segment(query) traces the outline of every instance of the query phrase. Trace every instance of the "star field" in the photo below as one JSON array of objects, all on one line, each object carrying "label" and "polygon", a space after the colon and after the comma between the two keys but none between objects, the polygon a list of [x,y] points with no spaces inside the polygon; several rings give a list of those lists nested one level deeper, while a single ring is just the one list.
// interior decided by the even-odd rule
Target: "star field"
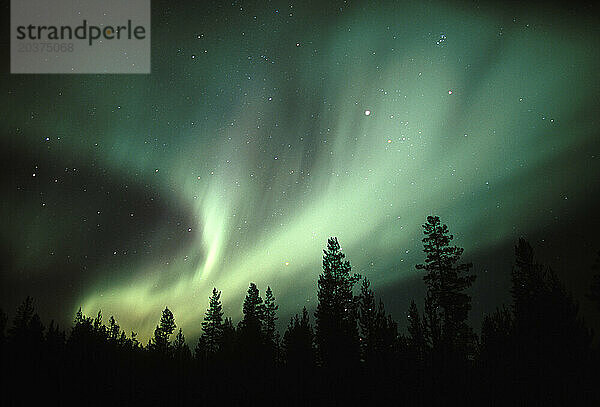
[{"label": "star field", "polygon": [[[262,291],[270,284],[281,305],[282,314],[293,314],[303,305],[313,306],[322,250],[329,236],[337,236],[355,271],[369,277],[398,320],[403,317],[411,297],[421,298],[420,277],[413,266],[422,260],[421,225],[432,212],[447,223],[480,276],[473,301],[490,310],[505,299],[512,244],[525,234],[562,265],[560,246],[583,243],[592,256],[599,242],[580,224],[598,198],[598,74],[597,30],[593,24],[518,10],[451,6],[444,3],[426,5],[337,2],[327,5],[282,2],[261,6],[237,2],[211,6],[153,2],[152,75],[2,75],[2,158],[9,166],[2,178],[6,195],[4,205],[2,295],[7,307],[32,293],[52,315],[61,314],[67,322],[80,306],[91,315],[101,308],[105,315],[114,315],[122,326],[148,336],[166,304],[188,335],[196,334],[213,285],[221,289],[226,313],[237,317],[247,284],[254,280]],[[586,281],[573,278],[570,287],[583,290]]]}]

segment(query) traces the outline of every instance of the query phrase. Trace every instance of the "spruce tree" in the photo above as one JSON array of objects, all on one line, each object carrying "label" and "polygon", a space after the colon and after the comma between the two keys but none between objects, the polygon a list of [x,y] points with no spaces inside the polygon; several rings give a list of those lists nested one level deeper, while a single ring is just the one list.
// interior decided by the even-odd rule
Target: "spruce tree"
[{"label": "spruce tree", "polygon": [[176,327],[174,316],[167,306],[162,312],[160,324],[156,326],[153,337],[150,341],[149,348],[154,351],[161,354],[166,355],[169,353],[170,347],[169,337],[174,331]]},{"label": "spruce tree", "polygon": [[191,358],[191,353],[189,348],[185,341],[185,337],[183,333],[181,328],[179,328],[178,332],[173,342],[172,346],[173,350],[173,354],[176,360],[180,362],[185,362]]},{"label": "spruce tree", "polygon": [[276,361],[278,357],[279,339],[279,335],[276,329],[276,325],[278,305],[276,305],[273,293],[270,287],[268,286],[265,293],[263,324],[263,337],[267,350],[269,359],[272,361]]},{"label": "spruce tree", "polygon": [[60,330],[58,324],[55,323],[54,320],[51,320],[45,337],[46,346],[49,352],[52,357],[58,357],[62,352],[64,348],[65,342],[65,332]]},{"label": "spruce tree", "polygon": [[[535,307],[539,300],[539,296],[544,292],[545,280],[545,270],[543,266],[535,261],[533,249],[529,243],[523,238],[519,238],[518,243],[515,247],[515,264],[512,270],[511,277],[512,285],[511,292],[513,299],[513,311],[516,316],[525,318]],[[538,318],[534,315],[533,318]]]},{"label": "spruce tree", "polygon": [[397,331],[397,324],[387,315],[382,299],[377,303],[375,299],[375,294],[370,287],[370,283],[368,279],[364,278],[361,287],[361,293],[359,298],[358,311],[358,322],[360,330],[360,340],[363,360],[373,367],[380,367],[390,361],[390,357],[395,350]]},{"label": "spruce tree", "polygon": [[358,306],[358,322],[360,330],[360,336],[363,360],[371,362],[378,350],[378,332],[381,328],[382,320],[385,316],[381,316],[377,307],[374,293],[370,288],[370,283],[367,278],[363,278],[359,303]]},{"label": "spruce tree", "polygon": [[262,336],[262,330],[265,310],[263,300],[255,283],[250,283],[247,293],[243,303],[243,318],[240,322],[240,326],[241,334],[256,341],[260,340]]},{"label": "spruce tree", "polygon": [[115,316],[111,316],[109,320],[108,333],[108,340],[115,344],[120,343],[121,333],[120,327],[117,323],[114,317]]},{"label": "spruce tree", "polygon": [[76,314],[73,327],[67,341],[68,347],[81,358],[86,357],[87,349],[94,341],[95,335],[93,324],[93,319],[84,315],[80,306]]},{"label": "spruce tree", "polygon": [[222,304],[220,300],[221,292],[214,288],[209,299],[209,306],[205,314],[204,320],[202,323],[202,334],[200,338],[202,345],[201,347],[206,354],[207,358],[213,356],[219,352],[222,338],[223,324],[223,317]]},{"label": "spruce tree", "polygon": [[41,320],[41,319],[36,312],[32,317],[29,323],[28,330],[29,339],[28,337],[29,346],[36,348],[40,349],[44,340],[45,336],[44,335],[45,327]]},{"label": "spruce tree", "polygon": [[439,350],[442,342],[441,338],[442,334],[441,318],[440,309],[436,297],[429,291],[428,291],[425,298],[424,305],[423,324],[425,340],[427,347],[431,349]]},{"label": "spruce tree", "polygon": [[379,300],[376,322],[375,359],[375,365],[391,367],[393,363],[395,355],[398,349],[399,342],[398,329],[397,323],[393,319],[391,315],[387,314],[382,299]]},{"label": "spruce tree", "polygon": [[513,340],[514,330],[514,320],[512,312],[506,307],[496,309],[492,314],[484,316],[481,328],[481,344],[480,357],[483,365],[491,369],[497,369],[502,366],[506,367],[508,361],[515,362],[511,361],[510,357],[514,352],[514,348],[515,344]]},{"label": "spruce tree", "polygon": [[222,328],[221,351],[221,355],[223,360],[227,363],[231,363],[237,361],[237,354],[239,350],[236,345],[237,345],[237,333],[232,321],[231,317],[225,317]]},{"label": "spruce tree", "polygon": [[[529,360],[531,365],[541,366],[546,365],[548,370],[564,366],[571,366],[584,359],[589,350],[591,335],[579,315],[579,307],[553,270],[535,261],[533,248],[527,241],[521,238],[515,248],[515,266],[512,273],[512,285],[515,340],[519,343],[519,357],[523,360]],[[555,371],[555,378],[559,377],[561,372]]]},{"label": "spruce tree", "polygon": [[318,298],[319,302],[315,312],[316,324],[316,338],[321,362],[327,366],[336,366],[341,368],[358,361],[359,349],[358,332],[356,318],[356,308],[357,300],[353,293],[354,285],[359,281],[360,276],[356,274],[351,274],[351,267],[341,250],[337,238],[329,238],[323,258],[323,271],[318,280]]},{"label": "spruce tree", "polygon": [[[441,223],[438,216],[427,216],[427,223],[423,225],[425,237],[423,241],[426,258],[424,264],[418,264],[416,268],[428,272],[423,278],[428,288],[426,300],[426,313],[428,320],[431,338],[434,348],[443,347],[442,353],[448,355],[457,352],[464,354],[470,351],[474,338],[471,328],[467,324],[467,319],[471,306],[471,297],[463,291],[470,287],[476,277],[468,272],[473,265],[469,263],[459,263],[463,249],[455,246],[449,246],[454,236],[449,233],[447,226]],[[438,329],[441,345],[437,343]]]},{"label": "spruce tree", "polygon": [[21,350],[25,351],[34,347],[39,347],[44,339],[44,332],[45,328],[39,316],[35,311],[32,297],[28,296],[18,308],[11,327],[8,332],[8,336],[11,343]]},{"label": "spruce tree", "polygon": [[409,346],[411,354],[417,361],[423,361],[426,350],[425,329],[416,304],[414,300],[412,300],[409,308],[407,317],[408,319]]},{"label": "spruce tree", "polygon": [[300,373],[305,372],[313,367],[315,362],[315,355],[314,334],[307,309],[303,307],[301,318],[297,313],[291,320],[283,336],[283,347],[285,354],[286,365],[293,371]]},{"label": "spruce tree", "polygon": [[374,293],[370,287],[370,282],[365,276],[362,280],[361,288],[358,306],[358,321],[361,334],[361,339],[365,340],[373,330],[375,324],[377,308],[376,309],[375,297]]},{"label": "spruce tree", "polygon": [[14,342],[17,343],[24,340],[28,335],[29,327],[35,312],[33,304],[33,298],[29,296],[18,306],[12,325],[8,331],[9,338]]},{"label": "spruce tree", "polygon": [[243,317],[239,324],[237,339],[240,351],[238,355],[241,364],[244,369],[264,369],[268,363],[266,348],[263,335],[263,325],[265,310],[263,300],[255,283],[250,283],[247,293],[243,303]]},{"label": "spruce tree", "polygon": [[103,318],[101,309],[99,310],[95,319],[94,320],[93,324],[94,330],[98,332],[102,331],[103,324],[102,321]]}]

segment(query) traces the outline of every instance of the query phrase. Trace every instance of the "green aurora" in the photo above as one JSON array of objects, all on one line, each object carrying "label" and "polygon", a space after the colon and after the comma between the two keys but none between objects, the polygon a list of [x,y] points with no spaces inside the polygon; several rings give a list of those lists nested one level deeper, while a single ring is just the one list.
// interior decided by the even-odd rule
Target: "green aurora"
[{"label": "green aurora", "polygon": [[[248,282],[256,282],[262,293],[269,284],[280,302],[283,323],[304,304],[313,309],[322,251],[329,236],[337,236],[355,271],[370,278],[376,290],[420,281],[413,265],[422,261],[421,226],[427,215],[437,213],[449,226],[468,258],[488,258],[474,265],[479,273],[493,266],[492,250],[512,245],[519,235],[535,235],[562,227],[598,197],[598,95],[600,91],[598,29],[550,9],[545,15],[532,9],[471,8],[462,3],[396,4],[378,7],[370,3],[257,7],[238,4],[212,8],[153,2],[152,75],[2,75],[3,147],[16,157],[29,158],[13,175],[2,213],[7,222],[2,238],[8,271],[3,275],[3,295],[11,290],[22,297],[32,291],[46,308],[55,306],[68,320],[80,306],[89,314],[114,315],[121,326],[148,338],[166,304],[188,337],[196,335],[213,286],[223,291],[225,313],[237,319]],[[391,311],[401,320],[408,297]],[[65,284],[51,289],[53,272]],[[70,177],[79,181],[64,186]]]}]

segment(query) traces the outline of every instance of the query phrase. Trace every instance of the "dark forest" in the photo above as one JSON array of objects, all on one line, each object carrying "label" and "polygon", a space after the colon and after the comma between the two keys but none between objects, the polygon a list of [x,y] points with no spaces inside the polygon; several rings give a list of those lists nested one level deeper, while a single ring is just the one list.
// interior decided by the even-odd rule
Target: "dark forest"
[{"label": "dark forest", "polygon": [[[255,283],[250,284],[243,303],[243,318],[236,323],[222,313],[221,292],[215,287],[208,301],[202,324],[202,334],[196,343],[188,343],[169,307],[162,312],[152,338],[145,344],[136,339],[136,332],[125,333],[112,315],[107,322],[100,310],[94,318],[78,312],[71,327],[63,328],[40,320],[31,297],[24,299],[11,323],[3,311],[0,316],[0,341],[3,370],[1,393],[4,405],[32,405],[41,402],[46,405],[205,405],[216,402],[227,405],[396,405],[597,405],[600,399],[597,377],[598,349],[592,345],[593,335],[578,312],[578,305],[550,267],[536,262],[533,247],[524,239],[516,241],[512,274],[512,303],[500,305],[495,312],[484,317],[480,333],[469,326],[469,314],[475,312],[467,289],[478,282],[470,264],[461,262],[463,249],[452,245],[453,235],[437,216],[429,216],[423,226],[424,263],[415,265],[427,288],[423,310],[413,300],[407,312],[408,332],[401,332],[366,278],[354,273],[336,238],[329,238],[323,257],[323,268],[316,284],[319,303],[313,315],[304,308],[293,317],[282,334],[276,328],[278,306],[275,294],[268,286],[262,295]],[[600,306],[600,272],[590,283],[589,296]]]}]

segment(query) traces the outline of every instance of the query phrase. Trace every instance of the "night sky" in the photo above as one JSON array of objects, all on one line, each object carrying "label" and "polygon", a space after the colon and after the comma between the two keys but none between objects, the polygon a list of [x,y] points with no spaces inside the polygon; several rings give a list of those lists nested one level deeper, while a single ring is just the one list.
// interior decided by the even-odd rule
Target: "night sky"
[{"label": "night sky", "polygon": [[[238,319],[248,282],[255,281],[263,293],[270,284],[279,302],[281,323],[305,306],[314,311],[323,248],[329,236],[337,236],[355,271],[369,278],[402,328],[411,297],[421,303],[425,288],[415,264],[423,261],[421,226],[428,214],[437,214],[447,224],[479,277],[473,287],[473,323],[509,299],[509,277],[516,238],[527,237],[543,261],[553,266],[580,302],[587,319],[597,324],[585,295],[600,242],[598,206],[600,195],[600,74],[597,19],[584,8],[495,6],[465,2],[396,3],[335,1],[206,4],[154,1],[152,5],[152,75],[9,75],[7,60],[0,80],[2,204],[0,306],[11,314],[26,295],[33,295],[43,320],[56,319],[65,327],[81,305],[85,314],[114,315],[122,327],[148,338],[167,304],[188,337],[197,336],[213,285],[221,290],[226,314]],[[3,2],[3,22],[8,20],[8,6]]]}]

